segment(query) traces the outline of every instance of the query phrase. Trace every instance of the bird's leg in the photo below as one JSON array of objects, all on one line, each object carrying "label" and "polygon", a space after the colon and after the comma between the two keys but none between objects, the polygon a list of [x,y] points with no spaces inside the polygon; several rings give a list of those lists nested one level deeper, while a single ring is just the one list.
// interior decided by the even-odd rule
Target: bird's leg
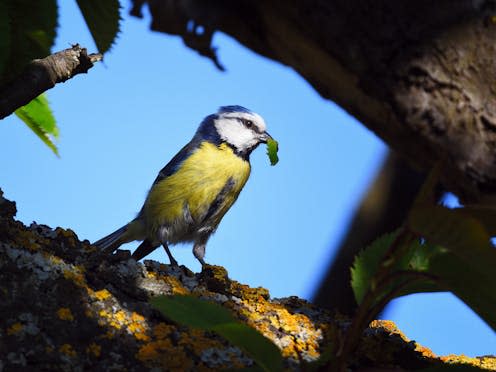
[{"label": "bird's leg", "polygon": [[206,247],[206,242],[195,242],[193,249],[193,253],[194,255],[199,261],[201,263],[202,267],[206,265],[204,259]]},{"label": "bird's leg", "polygon": [[169,258],[171,266],[178,266],[178,262],[176,261],[172,255],[166,242],[163,242],[162,245],[166,252]]}]

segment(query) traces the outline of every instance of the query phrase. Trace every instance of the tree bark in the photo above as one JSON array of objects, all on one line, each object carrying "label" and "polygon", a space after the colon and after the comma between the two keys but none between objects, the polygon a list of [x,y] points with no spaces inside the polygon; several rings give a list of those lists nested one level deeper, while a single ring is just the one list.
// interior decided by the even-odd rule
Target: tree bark
[{"label": "tree bark", "polygon": [[92,67],[95,62],[102,60],[102,54],[87,54],[87,50],[76,44],[70,48],[63,50],[41,59],[36,59],[31,62],[18,77],[1,89],[0,94],[0,120],[13,113],[16,109],[25,105],[38,96],[47,90],[52,88],[58,83],[64,82],[76,75],[81,73],[85,73]]},{"label": "tree bark", "polygon": [[231,36],[253,51],[291,67],[310,83],[323,97],[334,101],[354,116],[396,150],[408,158],[412,164],[427,170],[439,159],[445,159],[442,181],[448,189],[467,201],[491,201],[496,193],[496,61],[496,2],[492,0],[391,1],[387,0],[316,0],[310,1],[292,0],[242,1],[230,2],[219,0],[206,2],[198,0],[184,1],[134,0],[132,14],[139,16],[142,3],[148,3],[152,16],[151,29],[181,36],[186,45],[219,63],[211,43],[213,33],[218,30]]}]

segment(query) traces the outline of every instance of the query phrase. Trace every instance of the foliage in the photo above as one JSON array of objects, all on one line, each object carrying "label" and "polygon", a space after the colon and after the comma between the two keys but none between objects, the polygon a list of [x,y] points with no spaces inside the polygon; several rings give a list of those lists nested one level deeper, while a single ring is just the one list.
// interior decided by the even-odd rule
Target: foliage
[{"label": "foliage", "polygon": [[53,115],[49,106],[46,96],[42,94],[26,105],[16,110],[15,114],[58,156],[58,150],[54,143],[54,140],[58,139],[59,132]]},{"label": "foliage", "polygon": [[115,40],[119,30],[119,23],[120,19],[119,10],[120,6],[118,0],[77,0],[78,5],[100,53],[106,53],[111,47]]},{"label": "foliage", "polygon": [[[58,23],[57,0],[41,0],[37,1],[21,0],[0,0],[0,90],[8,89],[8,83],[15,79],[32,60],[46,57],[50,54],[55,40]],[[108,51],[115,39],[119,30],[119,0],[79,0],[78,4],[98,48],[102,53]],[[57,154],[57,150],[53,140],[57,138],[58,132],[55,121],[45,96],[37,98],[27,105],[16,110],[16,115],[21,118],[23,122]]]},{"label": "foliage", "polygon": [[282,371],[282,357],[278,348],[270,341],[254,329],[237,320],[228,310],[218,304],[199,299],[191,296],[159,296],[152,299],[150,303],[169,319],[180,324],[208,331],[216,332],[227,340],[247,353],[258,365],[264,371]]},{"label": "foliage", "polygon": [[350,327],[344,336],[344,345],[340,356],[331,361],[343,367],[349,355],[358,343],[364,328],[379,314],[389,301],[396,297],[413,293],[439,291],[451,291],[468,305],[496,331],[496,278],[493,273],[496,262],[496,250],[490,241],[491,235],[496,233],[496,210],[488,207],[470,206],[466,208],[449,209],[432,203],[433,190],[437,182],[440,166],[436,166],[420,192],[405,224],[393,233],[382,236],[364,250],[358,254],[351,269],[351,284],[359,307]]}]

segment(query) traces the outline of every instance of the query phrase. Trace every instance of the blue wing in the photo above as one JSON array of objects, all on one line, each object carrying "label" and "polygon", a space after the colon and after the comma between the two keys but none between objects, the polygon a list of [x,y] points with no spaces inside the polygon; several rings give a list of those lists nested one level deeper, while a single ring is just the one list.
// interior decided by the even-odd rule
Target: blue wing
[{"label": "blue wing", "polygon": [[180,150],[158,174],[153,184],[154,185],[173,174],[177,171],[180,166],[200,145],[200,141],[191,141]]}]

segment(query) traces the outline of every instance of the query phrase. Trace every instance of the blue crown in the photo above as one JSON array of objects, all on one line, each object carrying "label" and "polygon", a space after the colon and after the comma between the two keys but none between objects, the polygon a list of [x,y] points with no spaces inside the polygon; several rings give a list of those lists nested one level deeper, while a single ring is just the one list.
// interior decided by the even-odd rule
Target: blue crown
[{"label": "blue crown", "polygon": [[237,105],[230,105],[228,106],[221,106],[218,111],[218,114],[228,113],[241,112],[250,114],[254,113],[252,111],[244,107]]}]

